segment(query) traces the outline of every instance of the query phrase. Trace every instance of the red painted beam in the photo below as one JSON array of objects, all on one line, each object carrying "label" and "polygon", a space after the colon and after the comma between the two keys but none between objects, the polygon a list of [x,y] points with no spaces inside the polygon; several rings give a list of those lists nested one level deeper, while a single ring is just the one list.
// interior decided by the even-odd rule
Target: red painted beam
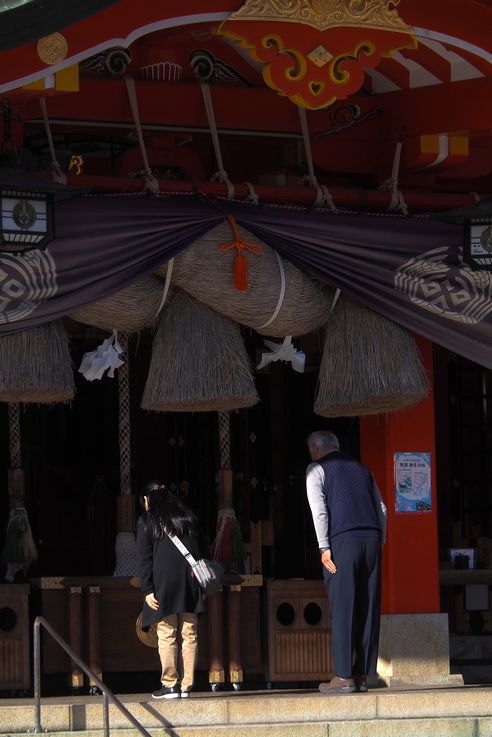
[{"label": "red painted beam", "polygon": [[[491,130],[492,126],[492,78],[481,78],[372,96],[371,103],[380,111],[355,129],[380,139],[393,142],[396,134],[402,130],[409,136],[446,132]],[[297,135],[301,134],[297,107],[268,88],[227,87],[217,85],[212,88],[212,95],[218,129]],[[50,120],[89,123],[102,127],[106,125],[133,125],[125,84],[122,79],[82,79],[80,93],[53,97],[47,101]],[[144,126],[209,129],[198,84],[179,84],[138,81],[136,85],[141,121]],[[311,136],[326,131],[328,118],[326,110],[308,114]],[[32,118],[40,119],[38,100],[23,100],[15,101],[25,119]],[[369,109],[366,95],[361,101],[362,110]],[[351,139],[354,129],[348,129],[341,135]],[[358,104],[360,98],[353,96],[351,103]]]},{"label": "red painted beam", "polygon": [[[211,89],[217,127],[235,130],[300,133],[300,126],[297,108],[286,98],[282,98],[268,88],[229,87],[216,85]],[[108,124],[119,124],[133,127],[133,120],[125,84],[122,79],[82,79],[80,92],[69,96],[52,97],[47,102],[49,120],[79,121],[83,123]],[[140,118],[143,126],[161,126],[209,129],[201,91],[198,84],[179,84],[160,82],[137,81],[136,86]],[[40,118],[39,101],[22,100],[18,103],[28,117]]]},{"label": "red painted beam", "polygon": [[466,131],[490,130],[492,126],[492,77],[475,79],[407,90],[378,96],[385,127],[388,131],[404,130],[407,136],[415,136],[426,134]]},{"label": "red painted beam", "polygon": [[[468,193],[459,194],[421,191],[408,189],[402,189],[403,198],[410,211],[420,212],[440,211],[475,204],[476,200],[472,194]],[[335,205],[339,207],[364,211],[384,211],[388,209],[391,199],[391,193],[377,190],[350,189],[339,187],[328,187]],[[255,190],[261,202],[276,204],[292,204],[307,207],[313,206],[317,198],[317,191],[310,187],[278,187],[262,185],[255,185]],[[68,177],[68,185],[88,188],[95,192],[125,192],[129,193],[144,192],[144,180],[137,178],[103,177],[81,175]],[[222,197],[228,197],[227,187],[223,184],[207,182],[195,184],[191,182],[160,180],[160,193],[185,194],[200,194]],[[234,198],[240,200],[246,200],[251,194],[249,188],[244,184],[234,184]]]}]

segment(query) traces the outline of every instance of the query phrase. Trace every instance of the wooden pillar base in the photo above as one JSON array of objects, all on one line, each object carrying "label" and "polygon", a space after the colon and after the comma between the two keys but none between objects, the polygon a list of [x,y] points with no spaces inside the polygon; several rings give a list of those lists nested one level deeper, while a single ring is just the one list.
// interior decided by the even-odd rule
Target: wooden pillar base
[{"label": "wooden pillar base", "polygon": [[[82,588],[78,586],[71,586],[68,591],[69,597],[69,641],[71,647],[80,658],[81,654],[82,637]],[[71,685],[72,689],[77,689],[82,687],[84,682],[84,675],[82,671],[76,663],[71,661]]]},{"label": "wooden pillar base", "polygon": [[117,496],[117,532],[135,532],[136,524],[135,495],[131,494]]},{"label": "wooden pillar base", "polygon": [[227,623],[228,651],[229,679],[232,684],[241,684],[243,681],[243,674],[240,649],[240,615],[241,593],[241,586],[237,585],[231,585],[228,589],[227,596],[228,614]]},{"label": "wooden pillar base", "polygon": [[[88,613],[87,630],[89,657],[89,669],[102,681],[101,665],[100,626],[100,586],[90,586],[88,592]],[[91,678],[90,683],[91,690],[95,690],[96,685]]]},{"label": "wooden pillar base", "polygon": [[225,679],[223,650],[222,627],[222,590],[211,596],[206,599],[208,619],[209,649],[209,682],[212,688],[224,683]]}]

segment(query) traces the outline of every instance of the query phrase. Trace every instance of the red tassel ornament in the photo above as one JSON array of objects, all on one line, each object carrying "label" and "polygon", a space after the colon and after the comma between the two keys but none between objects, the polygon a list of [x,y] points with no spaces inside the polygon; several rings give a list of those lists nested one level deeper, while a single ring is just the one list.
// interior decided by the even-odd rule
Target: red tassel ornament
[{"label": "red tassel ornament", "polygon": [[247,242],[242,239],[238,229],[234,216],[226,216],[233,232],[234,240],[228,243],[219,246],[219,250],[224,252],[235,249],[236,253],[234,268],[234,283],[236,288],[240,291],[247,291],[249,286],[248,277],[248,259],[245,250],[255,255],[261,254],[261,245],[258,243]]}]

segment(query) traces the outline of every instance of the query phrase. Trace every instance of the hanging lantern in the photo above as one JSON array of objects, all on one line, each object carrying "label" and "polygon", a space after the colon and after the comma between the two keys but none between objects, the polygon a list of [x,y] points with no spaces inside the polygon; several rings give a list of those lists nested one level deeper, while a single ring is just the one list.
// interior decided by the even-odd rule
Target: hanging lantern
[{"label": "hanging lantern", "polygon": [[44,249],[53,238],[53,196],[49,193],[32,190],[12,188],[1,188],[0,193],[0,213],[1,217],[0,234],[0,250],[12,253],[21,253],[36,249]]},{"label": "hanging lantern", "polygon": [[14,165],[15,161],[8,160],[8,166],[0,165],[0,252],[20,254],[36,249],[45,249],[54,237],[54,202],[79,195],[88,190],[67,186],[23,171]]},{"label": "hanging lantern", "polygon": [[474,270],[492,271],[492,198],[487,198],[477,204],[461,208],[446,211],[433,215],[437,219],[454,223],[463,227],[463,261]]}]

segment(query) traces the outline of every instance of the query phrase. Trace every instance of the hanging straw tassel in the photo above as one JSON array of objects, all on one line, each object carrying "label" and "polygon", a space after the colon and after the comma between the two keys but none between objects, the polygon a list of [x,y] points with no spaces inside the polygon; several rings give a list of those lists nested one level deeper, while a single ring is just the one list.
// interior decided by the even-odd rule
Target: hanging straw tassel
[{"label": "hanging straw tassel", "polygon": [[36,403],[53,403],[70,401],[74,395],[74,381],[72,364],[67,336],[61,323],[48,323],[48,324],[0,337],[0,401],[7,402]]},{"label": "hanging straw tassel", "polygon": [[259,401],[252,375],[250,363],[238,325],[196,301],[180,290],[176,290],[161,318],[154,340],[151,363],[141,405],[143,409],[164,412],[218,411],[252,406]]},{"label": "hanging straw tassel", "polygon": [[413,338],[407,330],[342,294],[326,326],[324,348],[319,374],[318,390],[314,408],[316,414],[326,417],[344,417],[383,413],[403,408],[421,401],[429,391],[428,382]]}]

